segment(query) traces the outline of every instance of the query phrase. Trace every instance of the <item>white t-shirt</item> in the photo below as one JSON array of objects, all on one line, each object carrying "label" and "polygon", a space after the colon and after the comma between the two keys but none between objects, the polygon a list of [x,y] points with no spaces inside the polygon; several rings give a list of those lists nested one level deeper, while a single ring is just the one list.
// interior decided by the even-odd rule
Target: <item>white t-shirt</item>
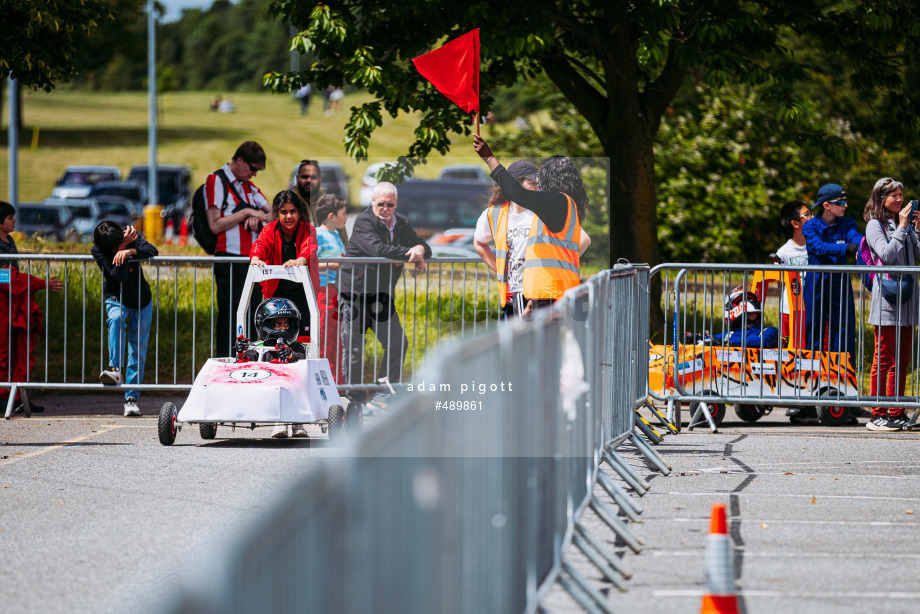
[{"label": "white t-shirt", "polygon": [[[533,219],[533,212],[524,208],[522,213],[514,214],[509,212],[507,232],[508,251],[509,255],[506,261],[506,271],[508,291],[514,293],[519,293],[523,291],[523,268],[526,246],[526,239],[529,234]],[[494,240],[489,223],[487,207],[477,221],[474,239],[481,243],[488,243]]]},{"label": "white t-shirt", "polygon": [[[808,265],[808,256],[806,246],[797,244],[790,238],[776,253],[783,264],[795,266],[804,266]],[[790,313],[785,291],[781,292],[781,313],[786,314]],[[799,273],[800,281],[804,282],[805,272]]]}]

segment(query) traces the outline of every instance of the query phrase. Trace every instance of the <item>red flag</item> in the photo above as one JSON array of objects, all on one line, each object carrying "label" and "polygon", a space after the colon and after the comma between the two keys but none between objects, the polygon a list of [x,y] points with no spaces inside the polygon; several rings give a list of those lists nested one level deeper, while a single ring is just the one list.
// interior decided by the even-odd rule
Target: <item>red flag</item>
[{"label": "red flag", "polygon": [[479,110],[480,41],[479,36],[479,27],[445,44],[438,49],[414,58],[413,62],[420,74],[432,83],[444,95],[468,113]]}]

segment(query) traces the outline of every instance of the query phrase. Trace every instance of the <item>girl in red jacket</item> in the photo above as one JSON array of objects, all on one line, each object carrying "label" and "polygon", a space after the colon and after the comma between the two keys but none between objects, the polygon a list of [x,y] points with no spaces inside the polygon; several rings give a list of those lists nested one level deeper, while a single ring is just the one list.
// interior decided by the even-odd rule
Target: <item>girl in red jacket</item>
[{"label": "girl in red jacket", "polygon": [[[307,266],[315,295],[319,285],[316,232],[315,228],[309,223],[304,202],[296,193],[290,190],[284,190],[274,197],[272,208],[274,220],[262,229],[250,252],[252,266],[266,265]],[[261,283],[264,298],[286,298],[292,300],[301,312],[301,330],[298,336],[298,341],[307,342],[309,337],[309,310],[303,286],[297,283],[285,280],[267,280]]]}]

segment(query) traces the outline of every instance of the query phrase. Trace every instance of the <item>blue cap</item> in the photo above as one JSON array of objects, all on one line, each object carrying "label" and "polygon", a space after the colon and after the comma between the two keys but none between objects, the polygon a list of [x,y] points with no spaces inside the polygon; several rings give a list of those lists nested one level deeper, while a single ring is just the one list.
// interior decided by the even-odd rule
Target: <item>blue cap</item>
[{"label": "blue cap", "polygon": [[824,184],[819,190],[816,201],[810,209],[814,209],[823,203],[840,198],[846,198],[846,191],[840,184]]}]

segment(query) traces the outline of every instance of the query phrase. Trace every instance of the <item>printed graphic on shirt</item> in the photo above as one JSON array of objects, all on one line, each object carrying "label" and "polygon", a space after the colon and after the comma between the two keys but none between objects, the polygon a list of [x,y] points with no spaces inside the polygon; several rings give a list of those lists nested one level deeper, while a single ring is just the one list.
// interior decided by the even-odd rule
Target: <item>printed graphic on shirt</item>
[{"label": "printed graphic on shirt", "polygon": [[507,231],[507,238],[509,255],[506,265],[508,280],[508,291],[514,293],[521,292],[523,288],[524,259],[526,250],[526,242],[532,224],[533,214],[530,210],[516,215],[510,215]]}]

